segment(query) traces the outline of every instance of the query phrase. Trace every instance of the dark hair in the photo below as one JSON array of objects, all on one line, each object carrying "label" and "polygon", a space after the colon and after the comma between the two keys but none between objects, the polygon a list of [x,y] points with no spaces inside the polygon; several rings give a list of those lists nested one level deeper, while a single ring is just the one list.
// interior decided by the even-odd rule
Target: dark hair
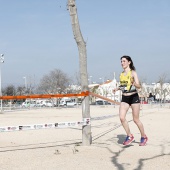
[{"label": "dark hair", "polygon": [[130,65],[130,69],[135,71],[136,69],[134,65],[133,66],[133,62],[130,56],[125,55],[120,58],[120,59],[124,58],[131,62]]}]

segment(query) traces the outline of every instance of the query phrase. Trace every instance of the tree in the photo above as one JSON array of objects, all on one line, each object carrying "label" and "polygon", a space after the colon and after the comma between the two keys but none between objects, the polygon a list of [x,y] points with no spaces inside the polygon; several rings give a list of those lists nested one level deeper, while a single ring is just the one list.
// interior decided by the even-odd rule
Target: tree
[{"label": "tree", "polygon": [[25,90],[25,94],[34,94],[35,85],[35,81],[30,75],[28,78],[27,86],[26,84]]},{"label": "tree", "polygon": [[56,69],[52,71],[48,74],[43,76],[43,77],[40,81],[40,83],[38,89],[41,93],[46,94],[52,94],[61,93],[65,93],[65,89],[68,87],[70,80],[67,74],[60,70],[60,69]]},{"label": "tree", "polygon": [[2,94],[3,92],[3,95],[11,96],[15,96],[16,94],[16,87],[15,89],[14,85],[10,85],[4,88]]},{"label": "tree", "polygon": [[80,85],[81,85],[81,81],[79,72],[75,72],[75,84]]},{"label": "tree", "polygon": [[[17,90],[15,86],[13,85],[9,85],[7,86],[2,90],[2,94],[5,96],[16,96],[17,94]],[[8,100],[4,100],[3,102],[8,102]],[[17,100],[10,100],[15,102]]]},{"label": "tree", "polygon": [[[100,92],[99,85],[95,85],[97,86],[93,86],[90,90],[92,92],[98,94]],[[90,98],[90,102],[93,103],[96,101],[96,97],[91,95]]]},{"label": "tree", "polygon": [[16,95],[24,95],[25,93],[25,87],[23,86],[18,86],[16,90]]},{"label": "tree", "polygon": [[163,74],[159,76],[158,82],[160,86],[159,90],[160,100],[162,104],[162,98],[165,102],[165,97],[164,88],[164,84],[166,80],[166,74]]},{"label": "tree", "polygon": [[[87,63],[86,44],[82,36],[79,24],[76,5],[75,0],[68,0],[68,7],[71,19],[72,28],[74,37],[78,47],[79,55],[79,63],[80,71],[81,87],[82,91],[89,91],[88,84],[87,64]],[[91,143],[91,126],[89,125],[87,126],[83,126],[82,129],[82,139],[83,145],[90,145]],[[89,100],[89,96],[86,96],[83,101],[82,104],[82,112],[83,118],[90,118],[90,109]]]}]

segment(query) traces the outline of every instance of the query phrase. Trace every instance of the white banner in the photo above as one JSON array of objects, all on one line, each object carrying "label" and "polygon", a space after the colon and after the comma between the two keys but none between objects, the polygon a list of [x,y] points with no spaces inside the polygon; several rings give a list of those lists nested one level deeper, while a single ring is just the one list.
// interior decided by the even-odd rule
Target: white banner
[{"label": "white banner", "polygon": [[84,118],[83,121],[69,122],[65,122],[49,123],[40,124],[26,125],[12,126],[0,127],[0,132],[9,132],[16,131],[33,130],[43,129],[58,128],[65,128],[79,126],[83,126],[90,125],[91,123],[91,121],[100,120],[102,120],[110,118],[115,116],[117,115],[108,115],[106,116],[97,117],[89,118]]},{"label": "white banner", "polygon": [[56,128],[65,128],[69,127],[82,126],[90,125],[90,118],[87,118],[83,119],[83,121],[71,122],[64,122],[52,123],[36,124],[30,125],[26,125],[12,126],[0,127],[0,132],[9,132],[16,131],[31,130],[45,129]]}]

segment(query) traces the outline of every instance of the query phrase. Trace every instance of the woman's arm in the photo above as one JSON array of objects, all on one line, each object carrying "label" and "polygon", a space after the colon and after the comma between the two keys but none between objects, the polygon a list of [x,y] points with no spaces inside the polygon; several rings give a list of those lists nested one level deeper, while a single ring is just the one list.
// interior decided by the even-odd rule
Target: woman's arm
[{"label": "woman's arm", "polygon": [[132,85],[139,89],[140,88],[141,88],[140,82],[139,81],[138,76],[136,72],[137,71],[132,71],[132,80],[131,81]]}]

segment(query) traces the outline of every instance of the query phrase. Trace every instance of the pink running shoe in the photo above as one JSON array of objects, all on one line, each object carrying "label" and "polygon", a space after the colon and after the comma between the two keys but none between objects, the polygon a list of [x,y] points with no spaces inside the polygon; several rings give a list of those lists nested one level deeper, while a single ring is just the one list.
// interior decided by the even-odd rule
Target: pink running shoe
[{"label": "pink running shoe", "polygon": [[148,140],[148,137],[146,135],[145,137],[141,137],[141,140],[139,146],[145,146]]},{"label": "pink running shoe", "polygon": [[123,141],[123,145],[127,145],[131,144],[134,140],[133,134],[132,136],[127,136],[124,142]]}]

